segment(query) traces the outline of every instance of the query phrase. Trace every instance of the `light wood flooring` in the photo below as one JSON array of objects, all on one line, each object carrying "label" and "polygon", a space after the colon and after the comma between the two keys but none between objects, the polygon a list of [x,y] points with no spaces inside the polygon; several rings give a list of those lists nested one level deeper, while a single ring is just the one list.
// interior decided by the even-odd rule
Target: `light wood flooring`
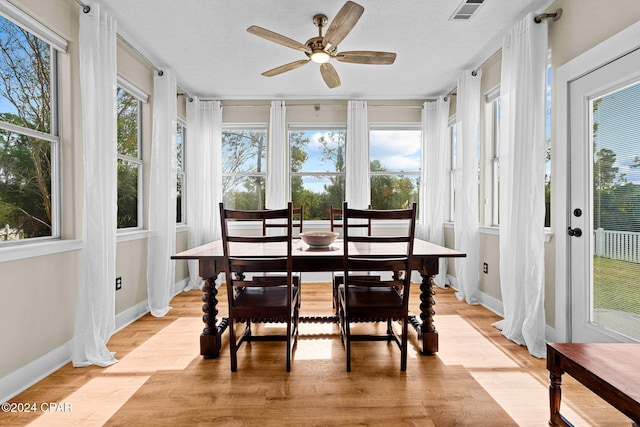
[{"label": "light wood flooring", "polygon": [[[440,336],[440,351],[434,357],[419,354],[415,332],[410,331],[408,368],[406,372],[399,371],[399,351],[395,345],[381,342],[354,343],[352,347],[352,373],[345,372],[345,355],[337,324],[302,324],[291,372],[285,372],[284,342],[260,342],[243,346],[239,354],[238,372],[230,373],[227,334],[219,358],[206,360],[199,355],[199,335],[202,330],[201,291],[184,292],[173,299],[171,311],[163,319],[147,315],[115,334],[108,345],[120,362],[107,368],[94,367],[74,368],[68,364],[11,400],[15,403],[35,403],[38,409],[35,413],[0,413],[0,425],[67,426],[331,426],[546,426],[548,418],[547,375],[545,361],[530,356],[525,348],[506,340],[491,324],[500,318],[484,308],[457,301],[452,289],[437,289],[435,324]],[[629,420],[565,374],[563,378],[563,414],[577,426],[630,426]],[[322,315],[331,313],[330,284],[303,284],[303,315]],[[412,312],[418,313],[418,286],[412,286]],[[220,302],[218,318],[225,316],[227,304]]]}]

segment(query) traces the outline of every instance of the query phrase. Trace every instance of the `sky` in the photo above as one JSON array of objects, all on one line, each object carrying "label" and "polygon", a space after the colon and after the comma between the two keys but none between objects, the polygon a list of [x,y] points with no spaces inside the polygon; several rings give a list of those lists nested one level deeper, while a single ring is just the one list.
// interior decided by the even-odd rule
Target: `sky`
[{"label": "sky", "polygon": [[[371,130],[370,135],[370,159],[381,161],[382,165],[390,171],[397,172],[403,171],[416,172],[420,171],[421,153],[421,130]],[[319,141],[323,134],[328,134],[330,130],[314,130],[305,132],[305,137],[309,138],[310,142],[305,148],[308,158],[303,167],[302,172],[319,172],[334,171],[334,164],[328,161],[323,161],[322,151],[322,145]]]},{"label": "sky", "polygon": [[597,150],[604,148],[610,149],[616,153],[616,165],[619,169],[619,176],[623,173],[626,180],[635,184],[640,184],[640,168],[631,168],[636,156],[640,156],[640,83],[635,84],[603,96],[597,110],[593,114],[593,119],[598,125],[595,141]]},{"label": "sky", "polygon": [[[419,172],[421,161],[421,130],[371,130],[370,135],[370,160],[380,160],[382,165],[390,171],[395,172],[405,171],[410,172]],[[308,155],[307,160],[303,166],[301,172],[335,172],[334,164],[328,161],[323,161],[321,137],[328,134],[331,130],[325,129],[323,130],[312,130],[305,132],[305,137],[309,138],[310,143],[304,148]],[[319,192],[323,191],[323,185],[328,184],[328,180],[311,177],[305,177],[304,182],[305,187],[313,191]]]}]

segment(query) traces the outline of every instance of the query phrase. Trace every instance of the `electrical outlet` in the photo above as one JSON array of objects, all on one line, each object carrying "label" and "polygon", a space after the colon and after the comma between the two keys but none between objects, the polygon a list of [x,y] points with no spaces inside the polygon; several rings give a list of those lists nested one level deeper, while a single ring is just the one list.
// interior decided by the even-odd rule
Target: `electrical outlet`
[{"label": "electrical outlet", "polygon": [[488,263],[484,262],[486,263],[483,263],[483,272],[486,274],[488,274]]},{"label": "electrical outlet", "polygon": [[122,279],[121,277],[117,277],[115,282],[116,290],[118,290],[122,289]]}]

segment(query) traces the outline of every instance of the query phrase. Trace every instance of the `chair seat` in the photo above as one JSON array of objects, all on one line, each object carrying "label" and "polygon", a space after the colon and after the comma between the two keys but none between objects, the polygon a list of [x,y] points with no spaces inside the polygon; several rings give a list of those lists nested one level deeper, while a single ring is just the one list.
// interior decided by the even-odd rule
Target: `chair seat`
[{"label": "chair seat", "polygon": [[[350,318],[355,321],[355,319],[386,319],[390,317],[398,319],[402,318],[404,313],[403,304],[403,298],[394,287],[379,287],[355,286],[350,288],[348,295],[348,301],[350,309]],[[344,300],[345,296],[345,290],[344,286],[339,286],[340,297]]]},{"label": "chair seat", "polygon": [[[240,290],[234,300],[236,309],[242,309],[243,307],[250,308],[253,313],[257,311],[273,312],[277,311],[282,312],[285,317],[287,314],[287,295],[288,289],[284,286],[274,286],[270,287],[245,287]],[[293,299],[296,300],[299,294],[298,287],[293,287]]]}]

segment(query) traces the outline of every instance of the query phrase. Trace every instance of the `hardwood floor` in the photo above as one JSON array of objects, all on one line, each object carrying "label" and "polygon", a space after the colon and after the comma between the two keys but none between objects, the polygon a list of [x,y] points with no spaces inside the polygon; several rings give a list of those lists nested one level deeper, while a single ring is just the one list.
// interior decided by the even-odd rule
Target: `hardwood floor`
[{"label": "hardwood floor", "polygon": [[[183,293],[172,299],[173,308],[164,319],[147,315],[113,336],[108,345],[120,362],[110,367],[73,368],[68,364],[14,398],[10,402],[35,404],[36,413],[0,413],[0,425],[87,426],[163,426],[226,425],[293,426],[359,425],[374,426],[546,426],[549,415],[547,361],[534,358],[523,348],[505,339],[491,324],[500,318],[483,308],[457,301],[452,289],[437,289],[435,322],[440,338],[440,352],[434,356],[423,356],[418,351],[415,333],[411,330],[408,368],[404,373],[399,370],[400,353],[395,345],[379,342],[353,343],[351,373],[345,371],[345,355],[337,325],[302,324],[290,374],[285,371],[285,350],[282,342],[260,342],[242,346],[238,356],[238,372],[231,374],[226,333],[220,358],[206,360],[199,356],[199,335],[202,330],[200,290]],[[630,420],[566,375],[563,379],[562,413],[577,426],[630,426]],[[303,284],[302,315],[321,315],[331,313],[330,284]],[[418,286],[412,286],[412,312],[418,312]],[[226,314],[226,304],[220,303],[219,318]]]}]

